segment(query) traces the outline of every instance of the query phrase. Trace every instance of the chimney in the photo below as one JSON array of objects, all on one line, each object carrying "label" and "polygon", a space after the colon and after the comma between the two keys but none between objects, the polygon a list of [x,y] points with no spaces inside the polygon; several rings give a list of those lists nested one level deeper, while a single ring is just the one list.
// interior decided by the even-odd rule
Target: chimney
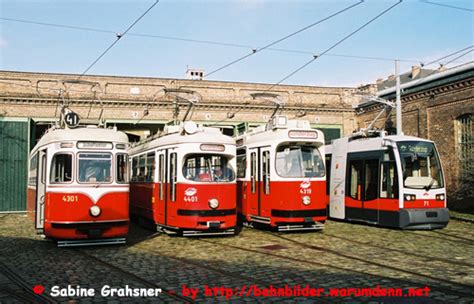
[{"label": "chimney", "polygon": [[187,79],[198,80],[202,80],[204,75],[204,70],[196,69],[190,69],[188,68],[186,72],[186,75]]},{"label": "chimney", "polygon": [[395,80],[395,76],[396,75],[392,74],[388,76],[388,80],[390,81]]},{"label": "chimney", "polygon": [[447,68],[442,64],[438,64],[440,65],[438,69],[436,70],[439,72],[445,71]]},{"label": "chimney", "polygon": [[421,67],[417,66],[412,66],[411,71],[411,78],[413,79],[417,78],[420,74],[421,70]]}]

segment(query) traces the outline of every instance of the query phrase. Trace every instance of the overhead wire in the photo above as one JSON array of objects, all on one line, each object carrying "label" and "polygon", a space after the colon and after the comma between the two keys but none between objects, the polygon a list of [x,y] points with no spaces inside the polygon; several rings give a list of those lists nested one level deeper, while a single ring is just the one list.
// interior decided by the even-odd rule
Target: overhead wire
[{"label": "overhead wire", "polygon": [[[250,45],[217,41],[193,39],[187,38],[168,36],[151,34],[130,32],[126,35],[130,36],[161,39],[194,43],[223,46],[229,47],[250,49],[254,49],[256,47]],[[117,34],[116,32],[103,29],[69,25],[49,23],[20,19],[0,17],[0,20],[45,26],[77,30],[89,31],[94,32],[111,34]],[[351,58],[372,60],[389,61],[397,60],[401,62],[420,62],[420,60],[416,59],[391,58],[385,57],[363,56],[343,54],[337,54],[327,53],[326,56],[330,56],[346,58]],[[268,47],[266,50],[271,51],[309,55],[314,53],[310,51]]]},{"label": "overhead wire", "polygon": [[[402,2],[402,0],[399,1],[383,11],[375,16],[352,32],[336,42],[328,48],[318,55],[313,55],[313,58],[284,77],[280,80],[263,91],[262,93],[268,92],[276,86],[280,84],[294,75],[331,50],[333,49],[346,40],[354,35],[373,22],[391,10]],[[217,122],[211,125],[215,125],[224,122],[229,118],[225,118],[225,119]],[[234,112],[234,116],[243,109],[246,107],[244,107]]]},{"label": "overhead wire", "polygon": [[271,86],[264,91],[268,91],[280,84],[284,81],[288,79],[307,66],[336,47],[343,42],[348,39],[379,18],[391,10],[402,2],[401,0],[394,4],[380,13],[375,16],[352,32],[339,40],[321,53],[313,55],[313,58],[286,76],[276,83]]},{"label": "overhead wire", "polygon": [[472,12],[474,12],[474,10],[472,9],[461,7],[450,5],[439,3],[424,0],[420,0],[420,2],[428,4],[440,6],[445,7],[461,10]]},{"label": "overhead wire", "polygon": [[[449,64],[467,55],[473,51],[474,51],[474,50],[471,46],[468,51],[444,63],[440,63],[441,60],[452,56],[452,54],[450,54],[451,55],[441,57],[440,59],[435,62],[432,62],[429,64],[438,63],[442,66],[448,65]],[[419,79],[410,86],[414,86],[427,78],[432,75],[440,71],[437,69],[435,69],[422,78]],[[460,51],[456,51],[458,52],[452,53],[454,54],[458,54]],[[463,51],[467,49],[468,48],[464,48],[466,49],[460,50]]]},{"label": "overhead wire", "polygon": [[104,55],[114,47],[117,42],[128,33],[128,31],[136,25],[153,7],[159,3],[159,0],[157,0],[128,27],[123,33],[119,33],[116,35],[117,39],[104,50],[87,68],[82,72],[78,78],[79,79],[87,73]]},{"label": "overhead wire", "polygon": [[311,24],[303,28],[289,34],[260,48],[256,48],[252,50],[252,52],[236,59],[204,75],[204,78],[216,73],[249,57],[276,44],[277,44],[289,38],[306,30],[315,26],[336,16],[346,11],[363,3],[365,1],[362,0],[357,3],[353,4],[330,15]]},{"label": "overhead wire", "polygon": [[425,66],[430,65],[434,63],[437,63],[446,58],[448,58],[462,52],[466,50],[471,49],[474,47],[474,45],[471,45],[455,52],[449,54],[435,60],[431,61],[427,63],[424,63],[421,65]]}]

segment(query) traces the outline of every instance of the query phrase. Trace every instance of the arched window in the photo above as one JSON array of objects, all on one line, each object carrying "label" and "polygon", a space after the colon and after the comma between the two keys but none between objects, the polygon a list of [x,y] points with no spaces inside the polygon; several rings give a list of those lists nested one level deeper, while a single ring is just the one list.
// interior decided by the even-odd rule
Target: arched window
[{"label": "arched window", "polygon": [[474,182],[474,147],[473,120],[474,116],[473,112],[468,114],[465,114],[457,118],[456,123],[457,151],[459,162],[459,176],[461,196],[466,197],[472,196],[474,191],[472,185]]}]

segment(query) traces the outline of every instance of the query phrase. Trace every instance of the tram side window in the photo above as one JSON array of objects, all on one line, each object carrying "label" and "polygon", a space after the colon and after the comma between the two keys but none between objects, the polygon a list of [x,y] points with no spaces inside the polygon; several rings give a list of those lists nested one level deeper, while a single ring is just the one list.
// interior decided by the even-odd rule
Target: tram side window
[{"label": "tram side window", "polygon": [[251,192],[254,193],[256,192],[256,182],[257,177],[256,160],[256,153],[252,151],[250,159],[251,165]]},{"label": "tram side window", "polygon": [[246,150],[244,149],[241,149],[237,150],[237,177],[240,178],[245,178],[246,172]]},{"label": "tram side window", "polygon": [[138,165],[139,166],[138,170],[138,174],[137,181],[145,181],[146,167],[146,156],[147,155],[143,154],[139,156]]},{"label": "tram side window", "polygon": [[350,197],[357,200],[361,200],[362,175],[363,169],[363,161],[361,160],[351,160],[349,163],[349,175],[348,184],[347,184],[349,189],[345,192],[349,193]]},{"label": "tram side window", "polygon": [[264,151],[263,154],[263,176],[264,192],[265,194],[269,194],[270,192],[270,152],[268,151]]},{"label": "tram side window", "polygon": [[53,158],[51,167],[50,178],[50,183],[66,183],[72,181],[72,154],[56,154]]},{"label": "tram side window", "polygon": [[177,154],[175,153],[171,153],[170,156],[170,197],[171,201],[175,201],[176,199],[176,192],[177,172]]},{"label": "tram side window", "polygon": [[155,153],[153,152],[149,153],[148,153],[146,157],[146,168],[147,166],[146,172],[145,181],[149,182],[153,182],[154,181],[155,163]]},{"label": "tram side window", "polygon": [[381,185],[380,198],[398,198],[398,178],[396,170],[395,162],[383,162],[381,165],[381,175],[382,173],[381,181]]},{"label": "tram side window", "polygon": [[364,196],[364,200],[369,201],[367,200],[372,200],[377,198],[378,179],[379,161],[378,159],[368,159],[370,160],[365,160],[365,175]]},{"label": "tram side window", "polygon": [[117,154],[116,158],[117,178],[116,176],[117,183],[126,183],[128,180],[127,176],[128,168],[128,158],[126,154]]},{"label": "tram side window", "polygon": [[160,183],[159,188],[159,199],[162,200],[164,199],[164,191],[165,175],[164,154],[160,154],[159,156],[158,177],[158,182]]},{"label": "tram side window", "polygon": [[136,156],[132,158],[132,166],[131,181],[133,182],[138,181],[138,157]]},{"label": "tram side window", "polygon": [[37,182],[37,178],[38,160],[38,153],[37,153],[31,158],[30,163],[30,167],[28,183],[31,186],[36,186]]}]

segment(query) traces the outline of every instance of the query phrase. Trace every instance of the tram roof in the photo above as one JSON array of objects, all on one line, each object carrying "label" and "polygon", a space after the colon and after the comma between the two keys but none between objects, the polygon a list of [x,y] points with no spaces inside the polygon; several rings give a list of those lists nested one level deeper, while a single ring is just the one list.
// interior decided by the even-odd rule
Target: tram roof
[{"label": "tram roof", "polygon": [[358,143],[365,144],[366,148],[370,148],[370,146],[367,146],[367,140],[369,140],[375,144],[376,142],[380,142],[385,139],[391,140],[395,142],[409,141],[413,141],[434,142],[431,140],[413,136],[403,135],[385,135],[383,136],[361,137],[354,137],[354,136],[335,139],[330,145],[326,145],[326,153],[332,153],[332,146],[341,140],[345,140],[347,142]]},{"label": "tram roof", "polygon": [[130,149],[130,154],[134,154],[160,147],[180,144],[195,143],[214,144],[235,145],[235,141],[232,137],[222,134],[218,128],[207,127],[199,126],[196,132],[191,134],[185,132],[181,126],[172,126],[169,131],[169,132],[156,138],[150,140],[139,144]]},{"label": "tram roof", "polygon": [[[288,120],[285,116],[284,123],[280,124],[277,123],[279,117],[284,117],[282,116],[277,116],[275,120],[258,127],[248,132],[236,137],[236,141],[243,141],[244,146],[245,145],[257,143],[271,142],[277,140],[291,141],[295,140],[300,141],[312,141],[314,140],[324,142],[324,133],[319,130],[311,128],[309,121],[305,120]],[[299,131],[306,131],[317,132],[317,138],[308,138],[300,137],[290,138],[288,134],[292,130]]]},{"label": "tram roof", "polygon": [[40,147],[52,143],[56,142],[71,141],[93,141],[110,142],[129,143],[127,135],[123,132],[113,129],[100,128],[96,126],[87,126],[85,127],[80,127],[72,129],[65,128],[67,129],[52,128],[47,131],[41,138],[38,142],[33,149],[33,151],[37,150]]}]

